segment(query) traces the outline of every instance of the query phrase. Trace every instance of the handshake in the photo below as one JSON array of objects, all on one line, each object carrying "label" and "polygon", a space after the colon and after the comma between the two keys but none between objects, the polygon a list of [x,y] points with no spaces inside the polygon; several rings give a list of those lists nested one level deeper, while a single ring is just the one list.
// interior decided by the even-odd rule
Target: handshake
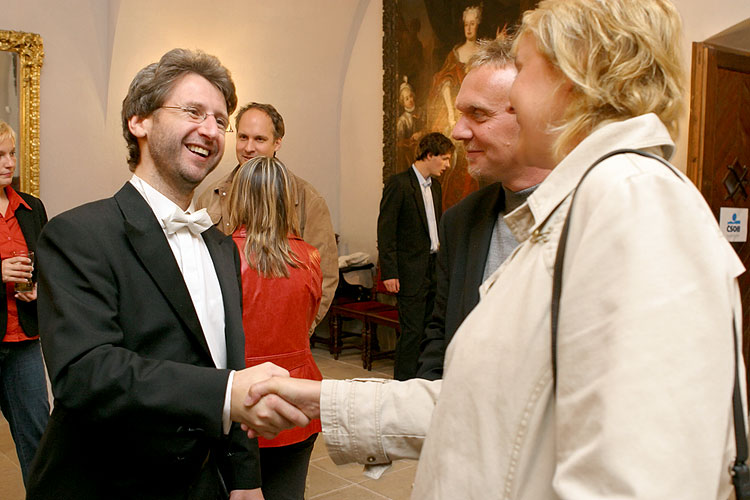
[{"label": "handshake", "polygon": [[311,419],[319,418],[320,414],[319,404],[321,385],[320,381],[290,378],[288,371],[269,362],[235,372],[232,387],[230,416],[232,421],[240,423],[250,438],[261,436],[270,439],[283,430],[308,425]]}]

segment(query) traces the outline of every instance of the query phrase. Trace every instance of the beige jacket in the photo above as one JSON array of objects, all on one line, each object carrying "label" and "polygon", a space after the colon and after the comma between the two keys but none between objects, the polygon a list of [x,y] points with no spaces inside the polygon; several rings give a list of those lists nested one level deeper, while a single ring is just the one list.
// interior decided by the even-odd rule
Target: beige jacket
[{"label": "beige jacket", "polygon": [[742,315],[736,277],[744,271],[739,259],[719,231],[714,216],[695,187],[655,161],[634,155],[618,155],[600,164],[582,183],[572,216],[565,261],[559,330],[557,396],[553,395],[550,358],[550,303],[553,267],[561,226],[569,205],[569,195],[589,165],[606,152],[624,147],[644,148],[670,155],[674,147],[666,130],[654,114],[602,126],[570,153],[520,208],[505,218],[521,245],[480,288],[481,301],[459,329],[447,350],[445,380],[380,383],[325,381],[321,398],[323,429],[330,454],[338,464],[347,461],[375,464],[420,456],[412,499],[439,499],[587,500],[600,499],[703,500],[728,498],[732,487],[728,470],[735,454],[731,401],[734,367],[732,317],[739,324]]},{"label": "beige jacket", "polygon": [[[293,185],[293,196],[300,224],[301,237],[308,243],[316,247],[321,255],[321,267],[323,276],[321,301],[312,329],[323,319],[331,304],[338,282],[338,253],[335,236],[329,211],[325,200],[310,183],[290,172]],[[230,234],[228,207],[228,196],[234,175],[239,167],[235,167],[228,176],[205,190],[198,199],[196,203],[196,209],[206,208],[214,224],[226,234]]]}]

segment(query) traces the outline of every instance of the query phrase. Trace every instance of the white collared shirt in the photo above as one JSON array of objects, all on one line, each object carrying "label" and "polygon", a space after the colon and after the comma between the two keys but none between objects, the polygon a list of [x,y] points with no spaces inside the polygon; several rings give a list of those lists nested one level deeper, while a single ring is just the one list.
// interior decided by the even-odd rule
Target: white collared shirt
[{"label": "white collared shirt", "polygon": [[431,188],[432,179],[429,175],[427,179],[423,177],[415,165],[411,165],[417,177],[417,179],[420,185],[425,208],[428,225],[428,230],[431,242],[430,251],[432,253],[436,253],[439,248],[439,240],[437,228],[437,224],[435,211]]},{"label": "white collared shirt", "polygon": [[[183,277],[197,315],[212,358],[216,367],[222,369],[227,368],[227,354],[225,332],[225,320],[223,298],[213,261],[202,236],[193,234],[186,226],[171,234],[167,234],[163,220],[173,214],[177,205],[134,173],[130,182],[143,197],[154,213],[165,235]],[[233,371],[230,376],[225,394],[225,401],[223,415],[223,427],[226,434],[231,424],[229,418],[231,403],[231,389],[233,378]],[[191,213],[196,210],[192,201],[186,213]]]}]

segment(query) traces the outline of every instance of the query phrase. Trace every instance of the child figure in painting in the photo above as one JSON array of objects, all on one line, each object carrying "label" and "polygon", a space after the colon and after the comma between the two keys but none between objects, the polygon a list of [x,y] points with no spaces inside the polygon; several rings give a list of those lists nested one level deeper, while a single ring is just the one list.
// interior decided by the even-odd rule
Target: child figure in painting
[{"label": "child figure in painting", "polygon": [[423,117],[416,109],[416,98],[414,90],[408,81],[408,77],[404,76],[403,82],[401,84],[399,90],[399,103],[403,109],[403,113],[399,117],[397,121],[397,139],[399,142],[404,141],[417,141],[424,125]]}]

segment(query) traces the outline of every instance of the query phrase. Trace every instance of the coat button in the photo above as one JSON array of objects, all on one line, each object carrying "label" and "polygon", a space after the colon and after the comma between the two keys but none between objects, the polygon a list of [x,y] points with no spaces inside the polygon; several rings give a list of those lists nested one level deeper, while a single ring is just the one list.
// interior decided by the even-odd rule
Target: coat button
[{"label": "coat button", "polygon": [[375,457],[371,456],[367,457],[367,462],[370,463],[374,463],[375,461]]}]

